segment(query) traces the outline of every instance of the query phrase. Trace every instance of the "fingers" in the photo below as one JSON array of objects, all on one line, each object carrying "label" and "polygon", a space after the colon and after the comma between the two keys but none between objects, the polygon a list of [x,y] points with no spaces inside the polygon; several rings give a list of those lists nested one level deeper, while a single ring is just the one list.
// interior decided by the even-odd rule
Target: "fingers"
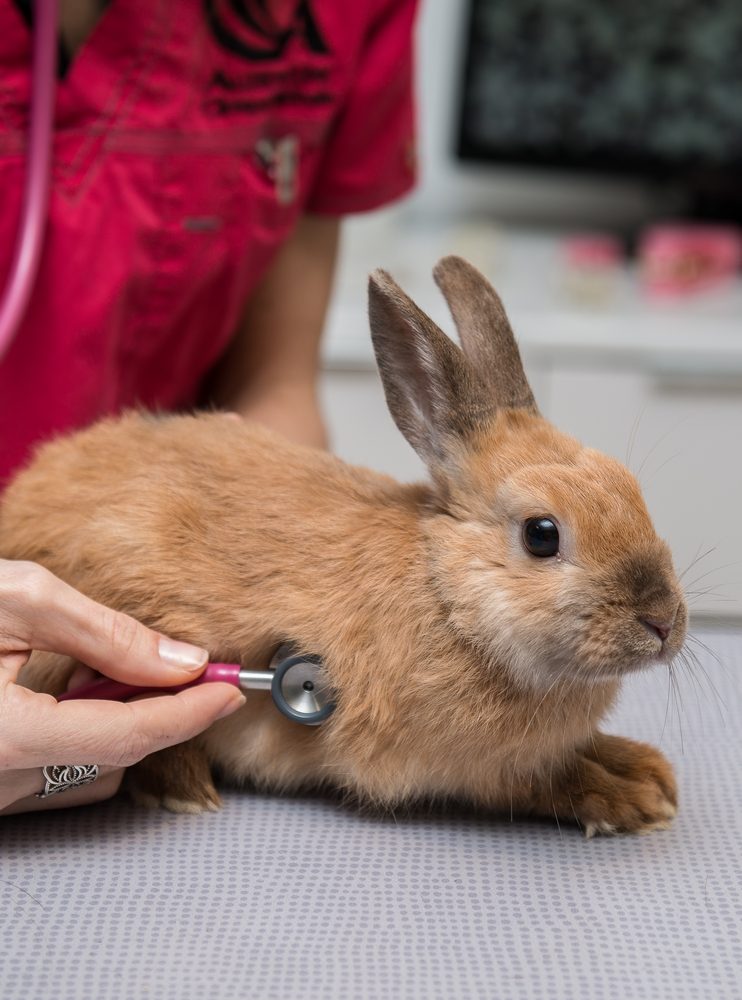
[{"label": "fingers", "polygon": [[[206,665],[207,651],[159,635],[131,618],[91,601],[37,564],[0,561],[0,813],[57,808],[96,801],[114,794],[120,783],[122,769],[163,748],[188,740],[243,705],[246,698],[235,688],[226,684],[199,685],[174,695],[152,698],[127,704],[101,701],[72,701],[61,704],[48,695],[34,693],[13,683],[31,648],[69,655],[116,680],[149,687],[183,683],[196,678]],[[41,780],[36,769],[52,763],[97,764],[108,769],[94,784],[39,801],[28,783]],[[73,679],[73,686],[83,680],[81,674]]]},{"label": "fingers", "polygon": [[84,786],[41,799],[36,794],[44,789],[44,777],[38,769],[27,772],[14,772],[19,776],[18,785],[21,797],[11,796],[12,800],[8,806],[0,809],[0,815],[8,815],[36,811],[45,811],[95,803],[113,797],[119,789],[125,772],[123,768],[102,768],[96,781]]},{"label": "fingers", "polygon": [[12,723],[12,729],[0,735],[0,767],[39,767],[52,763],[97,764],[125,767],[162,748],[186,741],[206,729],[216,720],[232,713],[246,701],[237,688],[221,683],[210,683],[191,688],[177,694],[126,703],[95,701],[71,701],[59,703],[49,696],[36,694],[15,686],[6,689],[6,705],[2,714]]},{"label": "fingers", "polygon": [[[17,648],[38,649],[70,655],[114,679],[141,686],[167,685],[183,683],[201,673],[207,661],[207,653],[203,649],[162,636],[126,615],[96,603],[39,566],[21,563],[4,563],[3,568],[3,608],[6,619],[10,614],[14,619]],[[11,571],[8,584],[8,565]]]}]

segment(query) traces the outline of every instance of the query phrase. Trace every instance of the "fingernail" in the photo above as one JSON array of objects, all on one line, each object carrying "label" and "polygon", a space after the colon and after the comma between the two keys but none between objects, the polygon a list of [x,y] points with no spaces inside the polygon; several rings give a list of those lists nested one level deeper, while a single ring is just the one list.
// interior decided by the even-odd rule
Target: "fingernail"
[{"label": "fingernail", "polygon": [[231,698],[229,702],[223,707],[221,711],[216,717],[217,720],[232,714],[235,711],[243,706],[246,702],[246,697],[242,694],[238,692],[235,697]]},{"label": "fingernail", "polygon": [[159,640],[159,655],[161,659],[171,666],[194,672],[199,671],[207,661],[208,655],[207,651],[198,647],[162,636]]}]

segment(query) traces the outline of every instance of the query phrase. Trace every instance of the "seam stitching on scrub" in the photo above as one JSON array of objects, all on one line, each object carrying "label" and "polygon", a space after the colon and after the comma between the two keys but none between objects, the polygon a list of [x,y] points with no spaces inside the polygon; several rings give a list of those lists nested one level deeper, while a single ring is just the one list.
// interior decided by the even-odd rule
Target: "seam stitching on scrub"
[{"label": "seam stitching on scrub", "polygon": [[[12,117],[7,110],[10,105],[14,88],[10,85],[4,86],[0,82],[0,120],[8,125],[8,132],[13,132],[17,131],[18,123],[13,121]],[[5,14],[9,18],[13,16],[21,17],[19,11],[10,9],[12,5],[9,6]],[[33,41],[29,46],[29,60],[31,57],[31,53],[33,49]],[[31,90],[29,85],[29,99]],[[25,150],[25,141],[23,145],[23,150]]]},{"label": "seam stitching on scrub", "polygon": [[[105,148],[105,136],[113,128],[115,120],[121,120],[129,112],[134,101],[141,89],[141,84],[146,70],[150,70],[155,49],[155,43],[164,23],[164,0],[159,0],[157,10],[151,20],[145,44],[136,47],[126,67],[121,73],[106,102],[94,122],[83,130],[84,137],[77,152],[70,162],[59,166],[59,176],[66,188],[74,178],[76,182],[72,189],[61,191],[71,205],[79,202],[88,189],[96,167],[100,165],[100,155],[89,156],[96,141],[101,142],[101,153]],[[89,158],[88,165],[75,177],[75,172],[87,154]],[[129,91],[128,97],[124,98],[123,94],[128,85]],[[120,101],[122,106],[114,111],[114,105]]]}]

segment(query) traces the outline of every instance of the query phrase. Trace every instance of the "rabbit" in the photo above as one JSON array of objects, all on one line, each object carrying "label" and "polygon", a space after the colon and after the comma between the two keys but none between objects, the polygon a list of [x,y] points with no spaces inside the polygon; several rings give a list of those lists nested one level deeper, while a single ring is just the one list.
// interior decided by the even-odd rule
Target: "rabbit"
[{"label": "rabbit", "polygon": [[[264,666],[282,641],[322,657],[338,703],[334,715],[317,729],[296,725],[276,711],[267,692],[250,692],[245,706],[189,743],[157,753],[127,770],[128,791],[140,803],[193,814],[220,807],[216,781],[282,791],[324,787],[385,810],[421,801],[454,800],[506,815],[551,817],[576,824],[588,835],[664,830],[676,814],[677,793],[671,765],[654,747],[600,731],[626,675],[673,659],[683,645],[688,613],[667,546],[655,533],[636,480],[623,465],[557,430],[538,412],[502,302],[485,278],[462,258],[446,257],[433,270],[459,332],[461,348],[448,338],[381,269],[369,279],[370,328],[386,399],[396,425],[427,465],[430,482],[410,485],[285,440],[267,429],[214,412],[167,416],[133,411],[45,445],[6,491],[0,512],[0,555],[37,561],[88,595],[134,616],[152,627],[209,649],[212,660]],[[74,664],[36,653],[26,670],[26,685],[58,694]]]}]

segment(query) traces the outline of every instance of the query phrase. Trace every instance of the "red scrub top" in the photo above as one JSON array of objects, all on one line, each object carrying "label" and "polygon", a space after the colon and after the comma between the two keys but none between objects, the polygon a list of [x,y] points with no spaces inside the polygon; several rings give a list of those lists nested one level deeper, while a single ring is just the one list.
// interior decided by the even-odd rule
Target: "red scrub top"
[{"label": "red scrub top", "polygon": [[[202,379],[235,332],[245,301],[302,212],[341,214],[374,208],[406,192],[414,181],[411,42],[414,0],[113,0],[57,87],[53,188],[41,265],[28,315],[0,369],[0,484],[26,459],[34,443],[132,405],[172,409],[194,403]],[[0,0],[0,289],[7,275],[20,211],[30,84],[31,33],[13,0]]]}]

